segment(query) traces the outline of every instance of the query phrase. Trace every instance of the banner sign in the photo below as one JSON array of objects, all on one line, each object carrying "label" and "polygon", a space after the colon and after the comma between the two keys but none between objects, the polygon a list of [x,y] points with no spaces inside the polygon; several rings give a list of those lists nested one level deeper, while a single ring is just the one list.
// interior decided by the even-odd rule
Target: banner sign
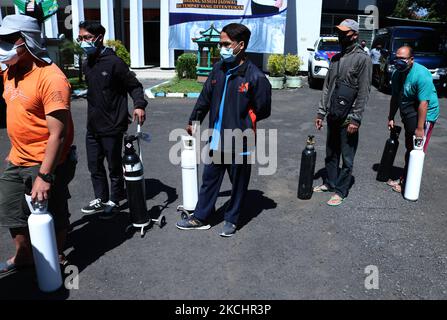
[{"label": "banner sign", "polygon": [[282,54],[284,51],[284,47],[287,13],[287,0],[169,0],[170,22],[170,33],[169,46],[171,49],[188,50],[197,50],[197,45],[190,39],[200,37],[200,32],[209,29],[212,23],[216,29],[220,31],[226,25],[230,23],[241,23],[247,26],[251,30],[252,34],[248,49],[249,52],[265,53],[277,53]]}]

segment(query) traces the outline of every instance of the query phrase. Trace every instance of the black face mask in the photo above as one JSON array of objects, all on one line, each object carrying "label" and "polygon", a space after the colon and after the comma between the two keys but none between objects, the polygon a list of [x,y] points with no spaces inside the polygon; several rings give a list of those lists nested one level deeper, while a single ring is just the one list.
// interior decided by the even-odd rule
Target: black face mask
[{"label": "black face mask", "polygon": [[346,36],[348,35],[344,33],[340,33],[338,34],[339,42],[343,48],[346,48],[354,44],[355,40],[352,40],[352,36]]}]

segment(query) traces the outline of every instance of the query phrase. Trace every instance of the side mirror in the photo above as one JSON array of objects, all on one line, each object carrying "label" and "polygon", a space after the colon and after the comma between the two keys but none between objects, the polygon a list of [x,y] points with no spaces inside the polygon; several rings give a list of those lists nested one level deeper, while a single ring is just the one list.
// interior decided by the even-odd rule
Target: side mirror
[{"label": "side mirror", "polygon": [[313,52],[316,50],[313,48],[307,48],[308,51]]}]

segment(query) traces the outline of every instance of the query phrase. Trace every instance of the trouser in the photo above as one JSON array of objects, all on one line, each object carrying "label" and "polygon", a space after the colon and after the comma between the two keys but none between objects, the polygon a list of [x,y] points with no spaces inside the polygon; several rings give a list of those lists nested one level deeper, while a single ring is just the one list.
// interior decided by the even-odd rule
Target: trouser
[{"label": "trouser", "polygon": [[[91,132],[87,132],[86,139],[86,143],[88,166],[92,181],[95,197],[101,199],[104,203],[110,200],[117,204],[125,198],[124,187],[124,182],[122,164],[122,152],[123,134],[119,134],[111,136],[100,136]],[[111,188],[109,197],[109,188],[106,171],[104,165],[104,159],[107,159]]]},{"label": "trouser", "polygon": [[374,64],[373,67],[373,81],[377,76],[377,79],[379,79],[380,69],[380,64]]},{"label": "trouser", "polygon": [[[337,123],[328,122],[328,129],[326,149],[326,157],[325,161],[327,173],[327,178],[326,185],[337,194],[343,198],[347,197],[351,185],[354,160],[358,145],[359,136],[358,132],[354,134],[348,134],[346,126],[342,126]],[[341,170],[339,168],[341,156],[343,160],[343,164]]]},{"label": "trouser", "polygon": [[[405,144],[406,148],[405,161],[404,175],[403,178],[405,179],[407,174],[409,162],[410,154],[414,147],[414,143],[413,139],[418,123],[418,117],[412,117],[407,119],[403,119],[403,122],[405,130]],[[424,151],[426,154],[432,133],[435,123],[426,121],[425,126],[425,135],[426,139],[424,147]]]},{"label": "trouser", "polygon": [[[8,163],[6,169],[0,176],[0,226],[12,229],[21,228],[26,228],[28,225],[28,219],[30,212],[25,200],[25,192],[30,192],[30,189],[36,178],[40,169],[40,165],[36,165],[31,167],[23,167]],[[48,211],[52,214],[56,231],[67,229],[70,224],[69,217],[68,199],[71,197],[68,187],[75,174],[76,166],[76,162],[69,157],[62,164],[58,165],[55,171],[55,179],[50,190],[48,204]]]},{"label": "trouser", "polygon": [[226,172],[228,171],[232,185],[231,198],[225,210],[224,220],[228,222],[237,225],[241,212],[241,208],[248,189],[251,172],[251,166],[245,160],[243,164],[217,164],[213,163],[205,165],[202,180],[202,185],[200,189],[198,201],[194,214],[195,217],[202,221],[206,221],[210,215],[214,212],[216,203],[222,182]]},{"label": "trouser", "polygon": [[261,5],[256,3],[252,1],[251,7],[253,16],[254,15],[273,14],[279,13],[279,8],[272,6]]}]

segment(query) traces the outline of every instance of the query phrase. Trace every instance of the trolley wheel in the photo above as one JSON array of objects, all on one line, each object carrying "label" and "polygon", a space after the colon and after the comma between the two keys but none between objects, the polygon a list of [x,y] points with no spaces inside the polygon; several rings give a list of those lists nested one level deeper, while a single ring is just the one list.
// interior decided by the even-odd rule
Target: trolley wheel
[{"label": "trolley wheel", "polygon": [[131,229],[132,231],[133,225],[130,225],[126,227],[125,231],[126,235],[128,233],[130,233]]}]

